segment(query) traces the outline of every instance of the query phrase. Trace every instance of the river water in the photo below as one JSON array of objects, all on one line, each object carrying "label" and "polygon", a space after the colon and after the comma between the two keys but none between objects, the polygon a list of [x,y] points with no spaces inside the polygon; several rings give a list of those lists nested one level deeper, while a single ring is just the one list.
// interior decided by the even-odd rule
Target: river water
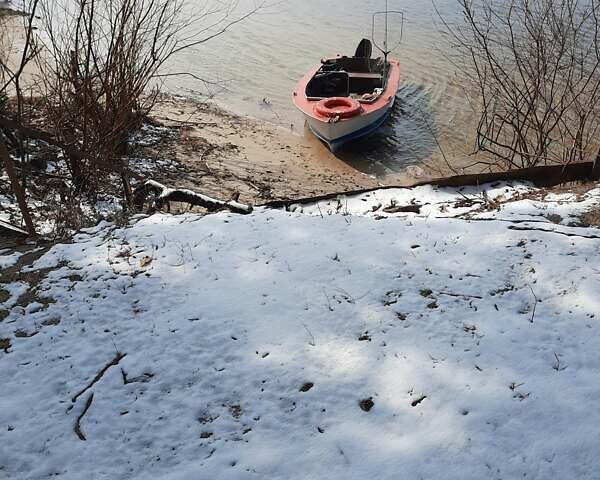
[{"label": "river water", "polygon": [[[339,53],[352,55],[361,37],[371,37],[373,12],[385,8],[384,0],[286,0],[266,9],[220,36],[199,47],[191,49],[178,57],[176,68],[209,79],[225,82],[226,92],[214,87],[216,101],[237,112],[271,122],[306,136],[303,118],[294,108],[290,95],[298,79],[323,56]],[[401,61],[402,81],[395,110],[389,121],[377,135],[348,147],[337,155],[361,171],[381,177],[394,176],[412,166],[421,166],[425,163],[443,170],[447,160],[458,165],[462,164],[472,146],[473,116],[466,101],[464,89],[455,79],[455,69],[444,55],[448,47],[440,30],[440,22],[437,11],[447,19],[454,20],[458,18],[457,0],[435,0],[435,7],[431,0],[390,0],[388,8],[403,10],[405,15],[402,45],[392,54]],[[201,97],[206,91],[200,82],[190,77],[179,77],[166,85],[172,92]],[[401,21],[394,15],[390,20],[390,40],[398,40]]]},{"label": "river water", "polygon": [[[293,107],[291,94],[298,80],[324,56],[340,53],[352,55],[360,39],[372,37],[372,13],[385,8],[385,0],[266,0],[272,4],[208,42],[181,52],[169,66],[172,71],[185,72],[219,83],[222,87],[210,86],[208,90],[203,83],[188,75],[165,78],[165,87],[172,93],[204,99],[209,92],[216,102],[238,113],[270,122],[301,135],[311,136],[305,129],[303,116]],[[438,12],[448,21],[458,21],[460,13],[457,0],[389,0],[389,10],[402,10],[405,14],[402,43],[392,55],[400,60],[402,76],[395,109],[387,123],[374,135],[365,140],[355,142],[335,155],[360,171],[380,178],[389,183],[409,172],[418,174],[424,165],[429,165],[428,174],[435,175],[436,170],[448,174],[447,163],[460,167],[466,163],[473,144],[474,116],[467,102],[464,87],[456,80],[454,67],[446,57],[450,50],[442,34]],[[390,16],[390,43],[395,44],[399,37],[401,23],[398,16]],[[239,6],[231,18],[241,15],[252,7],[254,0],[239,0]],[[317,142],[313,142],[315,149],[322,149],[325,156],[329,153]],[[205,4],[205,0],[188,0],[200,6]],[[378,24],[378,39],[382,30]]]}]

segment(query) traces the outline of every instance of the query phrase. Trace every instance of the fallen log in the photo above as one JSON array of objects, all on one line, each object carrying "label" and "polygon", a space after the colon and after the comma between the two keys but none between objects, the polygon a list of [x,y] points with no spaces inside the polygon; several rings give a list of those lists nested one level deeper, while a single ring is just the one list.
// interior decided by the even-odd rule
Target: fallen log
[{"label": "fallen log", "polygon": [[7,222],[0,220],[0,235],[7,234],[16,237],[21,236],[26,238],[29,234],[28,232]]},{"label": "fallen log", "polygon": [[135,207],[141,211],[147,199],[148,195],[153,194],[154,198],[152,209],[153,211],[160,210],[167,202],[177,202],[184,203],[205,208],[211,212],[226,209],[234,213],[238,213],[244,215],[252,213],[253,207],[233,200],[227,201],[223,201],[198,193],[185,189],[175,189],[169,188],[153,180],[148,180],[135,188],[133,195],[133,202]]}]

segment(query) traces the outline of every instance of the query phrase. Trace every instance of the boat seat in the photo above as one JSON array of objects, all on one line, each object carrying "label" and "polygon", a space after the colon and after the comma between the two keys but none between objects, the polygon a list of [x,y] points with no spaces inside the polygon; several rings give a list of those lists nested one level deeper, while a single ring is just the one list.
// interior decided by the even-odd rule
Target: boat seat
[{"label": "boat seat", "polygon": [[311,79],[306,88],[306,95],[310,98],[345,97],[349,95],[349,76],[347,72],[339,71],[335,71],[331,72],[325,72],[319,73]]},{"label": "boat seat", "polygon": [[369,79],[377,79],[381,80],[382,79],[382,75],[378,73],[372,73],[352,72],[348,72],[348,75],[350,79],[356,78]]},{"label": "boat seat", "polygon": [[374,92],[376,89],[383,88],[384,82],[382,74],[376,73],[348,72],[349,82],[349,89],[350,93],[358,94],[360,95]]}]

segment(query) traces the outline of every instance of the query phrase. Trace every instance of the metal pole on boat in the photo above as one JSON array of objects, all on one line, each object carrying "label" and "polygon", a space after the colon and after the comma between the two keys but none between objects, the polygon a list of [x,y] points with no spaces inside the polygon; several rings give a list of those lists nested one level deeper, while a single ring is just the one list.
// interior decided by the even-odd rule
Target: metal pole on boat
[{"label": "metal pole on boat", "polygon": [[386,0],[385,3],[386,8],[385,9],[385,36],[384,41],[385,59],[387,62],[388,46],[388,0]]},{"label": "metal pole on boat", "polygon": [[388,0],[386,0],[385,3],[385,29],[384,48],[385,52],[384,53],[384,78],[387,78],[388,62],[388,53],[389,55],[388,48]]},{"label": "metal pole on boat", "polygon": [[[384,56],[384,65],[383,69],[384,77],[387,77],[388,63],[388,55],[397,48],[402,41],[404,24],[404,13],[401,11],[389,11],[389,0],[385,0],[385,10],[376,12],[372,15],[372,42],[376,47]],[[393,48],[389,49],[389,13],[392,13],[401,15],[400,40]],[[383,44],[379,43],[375,38],[376,19],[382,15],[385,15],[384,24],[384,33]]]}]

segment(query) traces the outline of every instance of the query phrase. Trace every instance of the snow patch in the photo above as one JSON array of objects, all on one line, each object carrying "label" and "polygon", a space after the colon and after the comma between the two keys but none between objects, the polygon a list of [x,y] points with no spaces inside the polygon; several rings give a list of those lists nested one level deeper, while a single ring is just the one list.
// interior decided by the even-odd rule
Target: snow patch
[{"label": "snow patch", "polygon": [[[189,480],[193,479],[420,478],[472,479],[491,478],[595,478],[600,467],[597,451],[600,411],[589,407],[600,394],[597,373],[600,368],[600,272],[597,266],[600,244],[599,232],[548,219],[549,214],[569,218],[600,202],[598,191],[580,197],[500,202],[530,191],[529,185],[458,191],[425,187],[348,197],[336,215],[337,203],[298,206],[292,213],[261,208],[247,216],[220,213],[203,217],[195,214],[139,216],[127,229],[106,223],[80,233],[71,244],[55,246],[35,264],[35,268],[55,267],[37,288],[57,301],[40,310],[37,305],[0,323],[0,339],[10,339],[10,347],[0,353],[0,383],[7,394],[0,396],[0,471],[10,478],[107,478]],[[390,206],[393,199],[397,205],[422,204],[421,213],[399,212],[380,222],[373,206]],[[17,318],[23,325],[29,337],[15,335]],[[87,441],[81,441],[75,431],[77,424]]]}]

